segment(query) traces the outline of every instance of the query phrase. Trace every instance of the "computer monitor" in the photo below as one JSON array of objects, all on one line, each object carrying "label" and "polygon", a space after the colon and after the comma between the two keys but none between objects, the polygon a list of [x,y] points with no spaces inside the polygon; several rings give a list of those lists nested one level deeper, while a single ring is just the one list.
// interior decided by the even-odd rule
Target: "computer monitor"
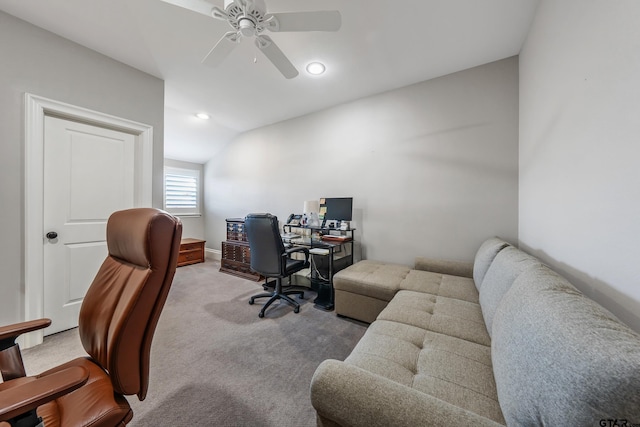
[{"label": "computer monitor", "polygon": [[[353,199],[350,197],[344,197],[342,198],[327,198],[321,199],[321,212],[323,205],[326,209],[324,215],[324,220],[352,221],[352,211]],[[322,200],[324,200],[324,204],[322,204]]]}]

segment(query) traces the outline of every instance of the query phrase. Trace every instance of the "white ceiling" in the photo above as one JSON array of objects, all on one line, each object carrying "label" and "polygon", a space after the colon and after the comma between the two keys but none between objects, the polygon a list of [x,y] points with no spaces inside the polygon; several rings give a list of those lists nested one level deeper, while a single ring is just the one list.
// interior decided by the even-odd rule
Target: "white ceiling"
[{"label": "white ceiling", "polygon": [[[271,37],[301,73],[292,80],[286,80],[249,40],[244,40],[219,68],[210,68],[199,63],[222,35],[230,29],[227,23],[156,0],[0,0],[1,10],[165,80],[165,156],[173,159],[204,163],[239,133],[374,94],[426,80],[518,54],[528,31],[539,0],[266,0],[268,12],[339,10],[342,16],[342,28],[336,32],[269,33]],[[303,70],[307,63],[318,59],[327,65],[327,72],[320,77],[309,75]],[[213,117],[208,122],[194,118],[195,112],[207,112]],[[209,0],[221,8],[224,0]]]}]

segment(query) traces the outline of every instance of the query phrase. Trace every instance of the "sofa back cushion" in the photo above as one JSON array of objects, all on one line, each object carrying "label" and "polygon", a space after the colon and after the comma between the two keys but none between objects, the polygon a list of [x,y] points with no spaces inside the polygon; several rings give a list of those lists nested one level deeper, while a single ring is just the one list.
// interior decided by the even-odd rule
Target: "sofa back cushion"
[{"label": "sofa back cushion", "polygon": [[603,425],[601,420],[616,419],[634,423],[640,423],[640,336],[619,321],[609,312],[583,295],[567,281],[546,267],[536,266],[522,273],[502,300],[494,317],[492,347],[492,360],[499,400],[507,425],[528,426],[551,425],[576,426]]},{"label": "sofa back cushion", "polygon": [[477,289],[480,290],[483,279],[489,267],[493,261],[497,253],[510,244],[497,237],[493,237],[488,239],[482,243],[475,256],[473,270],[473,278]]},{"label": "sofa back cushion", "polygon": [[534,257],[512,246],[508,246],[499,252],[491,264],[484,277],[483,283],[479,293],[479,301],[484,319],[489,335],[492,336],[492,325],[495,312],[502,298],[512,285],[517,277],[528,268],[534,265],[542,265],[540,261]]}]

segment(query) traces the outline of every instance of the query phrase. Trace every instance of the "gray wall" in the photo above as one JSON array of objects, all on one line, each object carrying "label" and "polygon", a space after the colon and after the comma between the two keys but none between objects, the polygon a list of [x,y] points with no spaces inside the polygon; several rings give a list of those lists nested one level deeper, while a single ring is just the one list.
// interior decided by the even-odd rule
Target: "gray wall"
[{"label": "gray wall", "polygon": [[471,260],[481,241],[496,234],[515,243],[517,239],[518,195],[518,60],[514,57],[331,108],[320,112],[244,133],[205,165],[206,235],[209,248],[220,249],[220,243],[225,237],[225,217],[242,217],[251,212],[271,212],[284,221],[289,213],[302,211],[304,201],[328,197],[354,196],[354,220],[362,257],[411,264],[417,255]]},{"label": "gray wall", "polygon": [[153,206],[162,207],[163,122],[164,85],[163,81],[134,69],[4,13],[0,12],[0,96],[0,240],[0,270],[2,274],[2,283],[0,287],[0,324],[22,320],[24,315],[24,277],[23,273],[24,233],[24,96],[25,92],[144,123],[153,126],[154,144]]},{"label": "gray wall", "polygon": [[640,39],[640,2],[633,0],[606,1],[542,0],[520,58],[520,245],[540,257],[568,278],[585,293],[602,304],[635,329],[640,331],[640,198],[640,67],[638,43]]}]

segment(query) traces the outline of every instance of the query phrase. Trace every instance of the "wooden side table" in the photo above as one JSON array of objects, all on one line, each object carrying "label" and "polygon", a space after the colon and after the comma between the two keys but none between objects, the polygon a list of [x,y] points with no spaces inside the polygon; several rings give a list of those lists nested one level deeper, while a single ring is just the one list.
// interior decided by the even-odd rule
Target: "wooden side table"
[{"label": "wooden side table", "polygon": [[185,238],[181,240],[181,241],[177,265],[179,267],[192,264],[204,262],[205,258],[205,254],[204,250],[205,240],[196,239],[192,238]]}]

